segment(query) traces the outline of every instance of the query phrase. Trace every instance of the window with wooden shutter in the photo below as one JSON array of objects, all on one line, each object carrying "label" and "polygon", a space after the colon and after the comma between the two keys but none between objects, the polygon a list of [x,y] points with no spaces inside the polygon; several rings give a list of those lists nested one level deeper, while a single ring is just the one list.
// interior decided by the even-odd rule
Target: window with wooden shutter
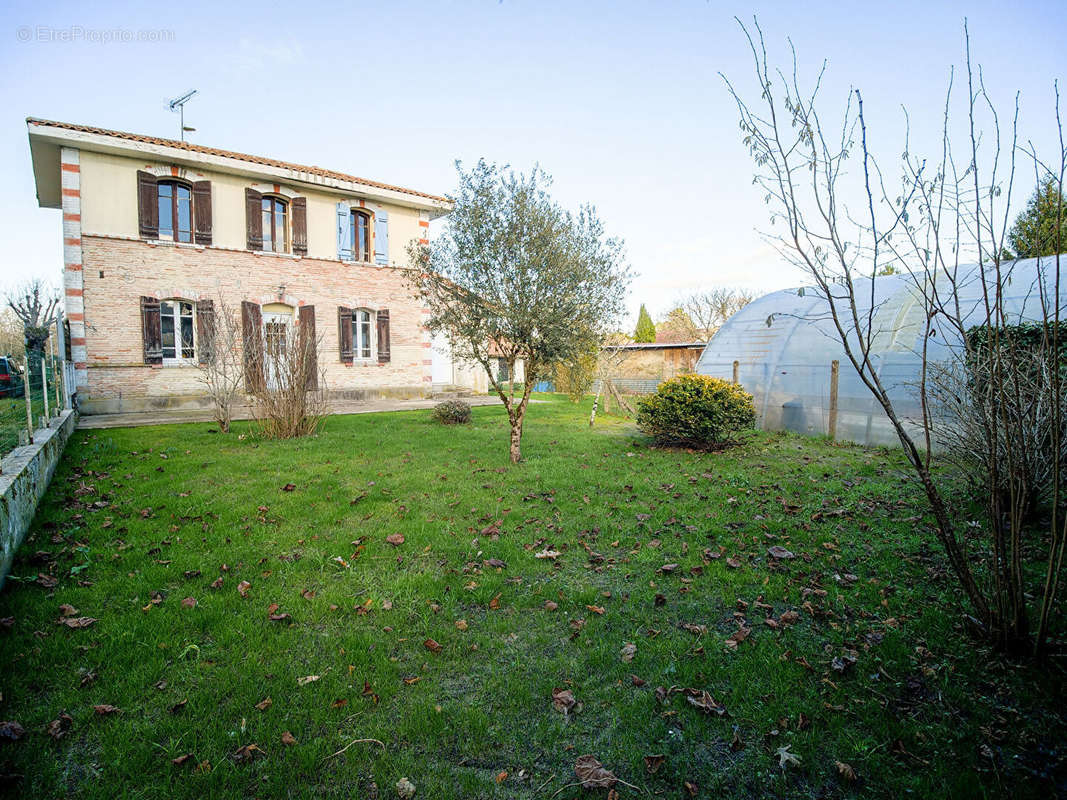
[{"label": "window with wooden shutter", "polygon": [[292,247],[294,254],[301,255],[306,255],[308,251],[307,222],[307,206],[305,197],[296,197],[291,199]]},{"label": "window with wooden shutter", "polygon": [[242,321],[242,343],[245,390],[250,393],[259,389],[264,384],[264,353],[262,333],[262,313],[259,305],[249,301],[243,301],[241,305]]},{"label": "window with wooden shutter", "polygon": [[196,303],[197,352],[200,364],[207,364],[213,362],[215,357],[215,340],[216,336],[215,321],[215,314],[212,300],[201,300]]},{"label": "window with wooden shutter", "polygon": [[316,390],[318,385],[317,349],[316,332],[315,310],[313,305],[300,306],[298,316],[299,321],[298,338],[298,344],[308,360],[307,367],[307,374],[305,388],[309,390]]},{"label": "window with wooden shutter", "polygon": [[338,307],[338,329],[340,360],[343,363],[350,364],[354,361],[353,338],[353,314],[352,309],[344,307]]},{"label": "window with wooden shutter", "polygon": [[375,262],[380,265],[387,265],[389,258],[388,252],[389,248],[388,229],[388,215],[385,209],[375,209],[374,236]]},{"label": "window with wooden shutter", "polygon": [[196,181],[192,185],[194,209],[195,243],[199,245],[212,245],[212,210],[211,181]]},{"label": "window with wooden shutter", "polygon": [[377,343],[378,363],[384,363],[389,362],[391,357],[390,352],[390,321],[389,312],[386,308],[377,311]]},{"label": "window with wooden shutter", "polygon": [[158,208],[158,192],[156,175],[145,171],[137,171],[138,215],[139,234],[142,238],[157,239],[159,231]]},{"label": "window with wooden shutter", "polygon": [[353,261],[352,238],[352,227],[351,208],[347,202],[341,201],[337,205],[337,245],[338,261]]},{"label": "window with wooden shutter", "polygon": [[144,363],[150,365],[162,365],[163,359],[161,328],[160,301],[153,297],[141,296],[141,313]]},{"label": "window with wooden shutter", "polygon": [[258,251],[263,249],[262,218],[262,194],[254,189],[246,188],[246,211],[247,249]]}]

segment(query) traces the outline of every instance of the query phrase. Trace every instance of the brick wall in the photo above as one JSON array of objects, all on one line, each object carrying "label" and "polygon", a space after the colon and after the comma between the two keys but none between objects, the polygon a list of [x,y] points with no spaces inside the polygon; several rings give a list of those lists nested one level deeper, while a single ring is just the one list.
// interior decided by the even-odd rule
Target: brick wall
[{"label": "brick wall", "polygon": [[[408,270],[386,267],[371,267],[326,260],[265,254],[219,248],[151,243],[118,237],[83,235],[80,240],[81,298],[84,306],[85,372],[87,377],[79,398],[89,412],[128,410],[164,405],[178,398],[204,398],[196,366],[145,366],[140,313],[140,297],[210,299],[218,309],[221,302],[237,310],[245,299],[260,304],[283,302],[295,307],[313,305],[320,344],[318,356],[328,390],[366,396],[424,394],[430,390],[431,372],[430,336],[424,325],[426,313],[407,285]],[[390,310],[391,362],[380,364],[375,360],[347,365],[340,361],[338,334],[338,306]]]}]

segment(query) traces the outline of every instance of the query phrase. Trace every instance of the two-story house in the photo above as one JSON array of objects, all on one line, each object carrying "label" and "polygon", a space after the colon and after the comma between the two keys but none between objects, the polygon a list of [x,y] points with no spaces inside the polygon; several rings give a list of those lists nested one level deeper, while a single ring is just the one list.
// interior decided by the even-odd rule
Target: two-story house
[{"label": "two-story house", "polygon": [[407,244],[413,240],[426,243],[430,221],[449,212],[448,199],[324,169],[154,137],[30,118],[27,122],[39,206],[62,209],[64,295],[78,400],[84,414],[201,406],[208,402],[197,365],[209,355],[201,344],[221,302],[239,313],[244,337],[262,337],[265,330],[297,325],[318,334],[317,358],[331,396],[351,399],[428,394],[433,378],[430,334],[425,326],[426,315],[409,283]]}]

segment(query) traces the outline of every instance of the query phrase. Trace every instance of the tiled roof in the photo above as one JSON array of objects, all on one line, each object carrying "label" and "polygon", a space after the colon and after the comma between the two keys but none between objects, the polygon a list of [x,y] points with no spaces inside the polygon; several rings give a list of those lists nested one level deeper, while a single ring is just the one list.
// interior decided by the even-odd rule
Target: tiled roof
[{"label": "tiled roof", "polygon": [[302,165],[270,158],[245,154],[181,141],[69,123],[46,120],[30,117],[26,120],[29,125],[44,126],[90,134],[112,137],[128,141],[175,148],[182,150],[238,160],[261,165],[310,173],[318,176],[356,183],[380,189],[398,192],[442,203],[450,203],[447,198],[393,185],[378,182],[315,166]]}]

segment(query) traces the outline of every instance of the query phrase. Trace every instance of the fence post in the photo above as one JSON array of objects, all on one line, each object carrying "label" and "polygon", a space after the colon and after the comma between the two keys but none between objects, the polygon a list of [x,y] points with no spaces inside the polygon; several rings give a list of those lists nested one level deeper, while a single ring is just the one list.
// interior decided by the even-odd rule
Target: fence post
[{"label": "fence post", "polygon": [[33,443],[32,403],[30,385],[29,375],[31,367],[30,352],[27,348],[26,352],[25,367],[23,371],[24,393],[28,439],[29,444]]},{"label": "fence post", "polygon": [[57,337],[50,337],[49,342],[52,363],[54,374],[53,379],[55,398],[55,405],[54,409],[57,416],[61,413],[62,408],[60,394],[61,367],[57,367],[58,361],[56,357],[56,340],[58,336],[58,330],[60,326],[60,318],[58,313],[54,319],[57,330]]},{"label": "fence post", "polygon": [[45,425],[48,426],[50,417],[49,412],[49,406],[48,389],[46,373],[47,359],[46,355],[42,354],[41,358],[42,380],[42,394],[44,413]]},{"label": "fence post", "polygon": [[829,438],[833,441],[836,437],[838,410],[838,392],[839,370],[839,361],[835,359],[831,364],[830,389],[828,424],[828,432]]},{"label": "fence post", "polygon": [[739,383],[739,360],[734,360],[732,365],[733,369],[733,374],[732,381],[735,385]]}]

